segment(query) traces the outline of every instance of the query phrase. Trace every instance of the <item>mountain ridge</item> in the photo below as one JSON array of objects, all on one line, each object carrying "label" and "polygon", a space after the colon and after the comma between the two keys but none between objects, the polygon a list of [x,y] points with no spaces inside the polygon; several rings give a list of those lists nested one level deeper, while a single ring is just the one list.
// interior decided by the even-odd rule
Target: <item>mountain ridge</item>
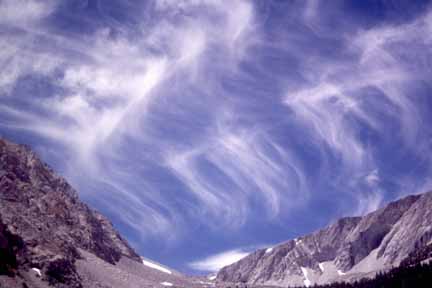
[{"label": "mountain ridge", "polygon": [[344,217],[329,225],[324,228],[301,237],[284,242],[269,249],[261,249],[256,251],[235,263],[221,269],[218,274],[217,280],[222,282],[245,283],[260,285],[291,286],[299,285],[310,286],[314,284],[326,284],[337,281],[352,281],[365,277],[372,277],[377,271],[386,270],[393,266],[398,266],[409,254],[423,246],[432,239],[432,214],[429,210],[432,206],[432,192],[427,192],[423,194],[410,195],[398,200],[390,202],[384,207],[360,217]]}]

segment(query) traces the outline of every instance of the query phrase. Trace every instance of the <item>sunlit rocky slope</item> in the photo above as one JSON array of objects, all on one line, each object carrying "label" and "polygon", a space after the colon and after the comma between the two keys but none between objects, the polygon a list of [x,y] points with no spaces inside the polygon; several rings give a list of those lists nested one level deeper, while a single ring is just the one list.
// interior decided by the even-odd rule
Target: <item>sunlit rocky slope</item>
[{"label": "sunlit rocky slope", "polygon": [[432,192],[419,195],[413,195],[391,203],[385,207],[362,217],[354,217],[342,218],[335,223],[317,232],[291,240],[275,247],[259,250],[231,265],[222,269],[216,278],[220,281],[261,284],[281,286],[308,286],[339,281],[351,281],[365,277],[373,277],[377,271],[386,270],[398,265],[406,258],[431,242],[432,238]]}]

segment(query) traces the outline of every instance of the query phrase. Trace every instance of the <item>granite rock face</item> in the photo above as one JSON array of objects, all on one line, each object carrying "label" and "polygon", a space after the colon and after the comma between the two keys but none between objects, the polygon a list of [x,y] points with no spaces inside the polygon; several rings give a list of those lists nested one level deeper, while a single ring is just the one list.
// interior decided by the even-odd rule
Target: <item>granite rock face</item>
[{"label": "granite rock face", "polygon": [[385,207],[362,217],[343,218],[331,225],[319,231],[287,242],[272,248],[259,250],[231,265],[223,268],[218,274],[217,280],[238,283],[243,283],[286,286],[322,284],[338,281],[350,281],[365,277],[372,277],[377,271],[385,270],[398,265],[414,251],[430,243],[432,238],[432,192],[419,195],[413,195],[391,203]]},{"label": "granite rock face", "polygon": [[42,276],[53,285],[69,287],[81,287],[80,278],[75,269],[75,261],[81,257],[78,249],[86,250],[107,262],[113,264],[119,261],[121,257],[127,257],[136,261],[140,261],[140,257],[122,238],[114,229],[110,222],[100,214],[90,208],[79,200],[77,194],[65,180],[57,175],[34,154],[29,148],[0,139],[0,252],[3,259],[9,259],[0,268],[4,273],[13,275],[19,267],[23,269],[35,268],[42,271]]}]

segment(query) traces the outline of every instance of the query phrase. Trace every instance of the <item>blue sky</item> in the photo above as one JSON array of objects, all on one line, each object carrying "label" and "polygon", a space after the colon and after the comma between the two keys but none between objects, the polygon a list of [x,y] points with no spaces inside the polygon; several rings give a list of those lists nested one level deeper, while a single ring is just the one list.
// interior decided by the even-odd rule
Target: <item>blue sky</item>
[{"label": "blue sky", "polygon": [[427,1],[235,1],[201,0],[109,1],[3,0],[0,5],[0,135],[31,146],[78,190],[82,199],[106,215],[142,255],[187,273],[206,273],[257,248],[267,247],[323,227],[341,216],[365,214],[402,195],[424,192],[431,188],[432,149],[432,5]]}]

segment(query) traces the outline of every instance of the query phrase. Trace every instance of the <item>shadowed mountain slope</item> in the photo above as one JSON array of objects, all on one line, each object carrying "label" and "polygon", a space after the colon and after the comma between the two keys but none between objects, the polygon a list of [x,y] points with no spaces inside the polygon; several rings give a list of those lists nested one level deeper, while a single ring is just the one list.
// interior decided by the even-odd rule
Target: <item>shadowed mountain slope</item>
[{"label": "shadowed mountain slope", "polygon": [[158,264],[144,266],[143,260],[118,233],[106,218],[80,201],[76,192],[63,178],[57,175],[32,152],[28,147],[0,139],[0,287],[105,287],[162,287],[171,285],[181,287],[203,287],[204,279],[187,277],[177,272],[159,268]]}]

